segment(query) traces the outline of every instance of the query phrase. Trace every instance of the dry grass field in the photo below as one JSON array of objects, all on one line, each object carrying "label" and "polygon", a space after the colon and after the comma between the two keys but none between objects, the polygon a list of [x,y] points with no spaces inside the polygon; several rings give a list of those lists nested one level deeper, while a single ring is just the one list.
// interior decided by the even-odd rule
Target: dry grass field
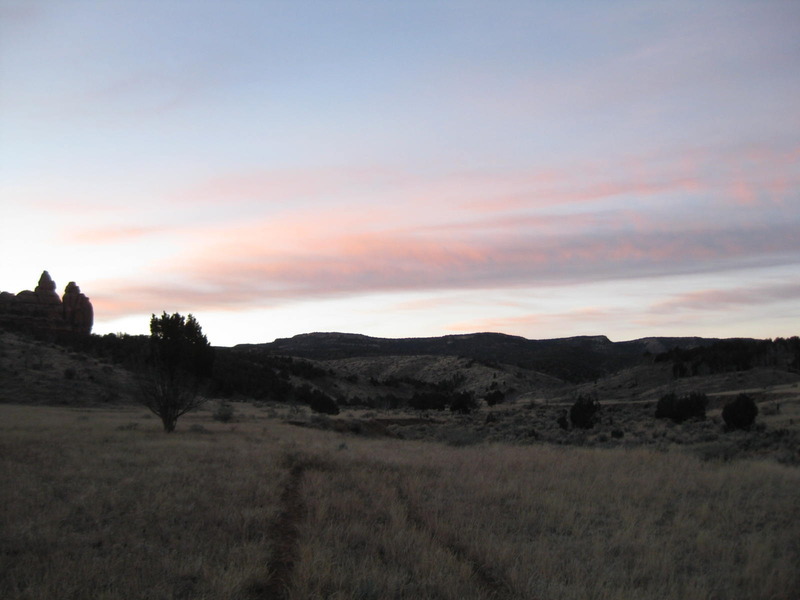
[{"label": "dry grass field", "polygon": [[235,423],[214,422],[210,408],[183,417],[175,434],[165,436],[157,419],[147,417],[143,408],[70,408],[0,404],[0,597],[8,599],[294,599],[475,598],[562,599],[798,599],[800,590],[800,469],[771,460],[705,461],[677,446],[593,447],[491,443],[457,446],[434,442],[367,437],[289,425],[287,408],[237,404]]}]

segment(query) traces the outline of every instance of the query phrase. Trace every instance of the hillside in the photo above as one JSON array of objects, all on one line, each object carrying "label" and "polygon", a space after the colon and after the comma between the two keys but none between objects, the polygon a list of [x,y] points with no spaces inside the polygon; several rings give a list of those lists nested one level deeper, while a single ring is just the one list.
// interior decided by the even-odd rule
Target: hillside
[{"label": "hillside", "polygon": [[134,401],[137,388],[132,374],[121,366],[84,352],[77,351],[54,343],[44,342],[25,335],[0,330],[0,403],[14,403],[82,406],[127,403]]},{"label": "hillside", "polygon": [[[409,406],[415,397],[437,395],[448,405],[458,394],[468,394],[480,402],[492,395],[497,402],[567,403],[578,394],[591,394],[603,401],[652,402],[668,392],[702,391],[713,394],[797,383],[798,340],[716,340],[697,338],[650,338],[616,343],[603,336],[537,340],[491,333],[425,338],[388,339],[341,333],[311,333],[264,344],[239,345],[232,348],[216,348],[216,358],[205,395],[211,398],[308,403],[314,395],[324,394],[341,405],[386,408]],[[89,336],[82,342],[63,346],[0,330],[0,377],[3,383],[0,402],[90,404],[134,400],[138,389],[130,369],[135,367],[147,341],[144,336]]]},{"label": "hillside", "polygon": [[500,364],[515,366],[574,383],[594,380],[607,374],[642,363],[646,356],[663,352],[676,348],[689,349],[712,344],[717,340],[692,337],[688,338],[648,338],[624,342],[613,342],[604,336],[584,336],[545,340],[532,340],[517,336],[495,333],[480,333],[439,337],[390,339],[343,333],[311,333],[276,340],[270,343],[236,345],[233,350],[254,354],[294,356],[325,361],[335,359],[398,356],[458,356],[493,365]]},{"label": "hillside", "polygon": [[[352,434],[435,440],[458,445],[486,442],[629,446],[679,444],[710,456],[769,456],[791,464],[799,464],[800,374],[796,368],[798,340],[700,340],[657,338],[615,344],[604,338],[578,338],[537,342],[494,334],[413,340],[385,340],[341,334],[312,334],[264,345],[249,345],[216,349],[216,359],[204,392],[209,412],[218,402],[235,401],[262,407],[298,426],[330,428]],[[73,407],[121,406],[135,402],[139,387],[133,374],[148,339],[143,336],[90,336],[79,345],[63,346],[0,330],[0,404],[66,405]],[[551,361],[559,354],[566,363],[577,365],[588,356],[622,368],[588,381],[572,382],[523,366],[465,356],[458,351],[484,356],[485,348],[518,349],[534,364],[543,362],[532,349],[538,346]],[[665,393],[684,395],[697,392],[708,394],[708,419],[679,425],[653,417],[656,403]],[[758,428],[733,436],[724,435],[720,413],[726,401],[745,392],[759,404]],[[597,398],[602,405],[602,421],[590,432],[561,426],[560,419],[580,395]],[[321,397],[342,414],[332,420],[313,417],[311,409]],[[318,356],[311,358],[273,354],[275,350]],[[672,345],[673,350],[659,354],[645,353]],[[467,397],[469,409],[456,408]],[[410,354],[415,351],[441,352],[437,354]]]}]

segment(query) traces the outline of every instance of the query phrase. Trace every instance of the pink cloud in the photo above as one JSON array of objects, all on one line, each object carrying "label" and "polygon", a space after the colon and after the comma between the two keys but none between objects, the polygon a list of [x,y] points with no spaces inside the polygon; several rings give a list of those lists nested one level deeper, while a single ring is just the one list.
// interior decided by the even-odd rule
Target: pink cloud
[{"label": "pink cloud", "polygon": [[678,295],[658,303],[651,307],[653,311],[659,313],[667,311],[702,310],[718,311],[721,307],[763,305],[783,301],[795,301],[800,300],[800,283],[789,282],[791,283],[741,287],[730,289],[714,289],[700,290]]},{"label": "pink cloud", "polygon": [[199,202],[278,201],[296,201],[300,199],[321,200],[330,195],[340,193],[344,190],[351,194],[360,190],[366,194],[374,185],[388,185],[396,182],[404,175],[391,169],[372,167],[354,168],[313,167],[309,168],[293,168],[231,172],[219,175],[187,188],[176,194],[176,199],[192,203]]},{"label": "pink cloud", "polygon": [[390,307],[390,312],[403,312],[408,311],[412,312],[421,311],[435,310],[446,308],[455,303],[460,304],[465,301],[457,295],[442,295],[440,294],[433,297],[429,297],[405,301],[396,303]]},{"label": "pink cloud", "polygon": [[695,232],[617,232],[613,227],[592,236],[568,233],[562,236],[528,237],[519,233],[509,236],[502,232],[474,237],[472,233],[434,236],[401,229],[370,233],[353,233],[306,222],[303,236],[271,240],[269,230],[231,231],[231,239],[220,238],[166,266],[191,287],[211,291],[201,297],[230,303],[369,292],[374,291],[473,289],[541,283],[568,283],[738,268],[745,264],[784,264],[787,256],[800,251],[800,243],[791,224],[764,236],[758,228],[711,231],[699,235]]},{"label": "pink cloud", "polygon": [[[214,177],[176,193],[174,198],[187,202],[250,202],[273,203],[306,201],[324,204],[347,196],[348,202],[389,203],[420,206],[430,211],[434,207],[467,208],[480,212],[493,212],[570,203],[587,203],[616,197],[633,195],[643,198],[665,193],[694,192],[702,189],[705,183],[694,174],[678,173],[671,167],[664,173],[642,171],[643,158],[635,156],[628,161],[639,166],[634,177],[627,171],[629,164],[601,165],[575,164],[552,168],[491,171],[470,170],[445,172],[422,175],[401,169],[375,166],[359,168],[341,168],[323,167],[233,172]],[[608,172],[624,169],[624,175],[613,177]]]},{"label": "pink cloud", "polygon": [[242,285],[226,287],[206,287],[190,281],[169,284],[162,281],[155,281],[150,285],[133,285],[123,280],[106,280],[99,283],[104,291],[90,295],[96,317],[101,316],[105,320],[132,314],[144,314],[178,311],[188,312],[206,310],[224,311],[256,306],[263,307],[275,306],[283,302],[286,298],[270,298],[259,287]]},{"label": "pink cloud", "polygon": [[674,201],[727,204],[732,201],[744,206],[756,206],[762,202],[781,203],[800,183],[800,171],[794,158],[798,152],[797,148],[781,151],[751,145],[738,148],[699,148],[595,160],[530,169],[434,172],[422,175],[398,168],[377,165],[345,168],[320,167],[255,170],[224,173],[172,193],[171,198],[193,205],[231,205],[230,214],[236,215],[240,204],[267,215],[290,214],[304,208],[313,211],[338,208],[346,204],[351,212],[357,209],[367,214],[393,206],[397,209],[392,220],[410,221],[412,212],[425,212],[434,227],[442,214],[451,216],[443,223],[456,226],[452,214],[458,213],[465,221],[471,217],[518,218],[524,212],[565,205],[585,205],[584,211],[592,210],[598,203],[627,203],[639,213]]},{"label": "pink cloud", "polygon": [[92,244],[104,244],[137,239],[165,231],[165,228],[161,227],[127,226],[109,226],[65,232],[62,236],[65,241],[73,243]]},{"label": "pink cloud", "polygon": [[[706,192],[711,177],[695,176],[703,169],[684,165],[667,167],[663,179],[654,178],[632,159],[633,177],[591,181],[581,187],[572,185],[565,171],[532,173],[530,182],[557,190],[550,199],[588,202],[577,211],[533,211],[524,200],[511,204],[506,197],[489,195],[484,203],[471,203],[472,211],[457,210],[459,190],[475,187],[469,194],[480,195],[482,189],[490,189],[494,176],[473,173],[462,180],[447,177],[414,183],[391,171],[368,170],[364,184],[358,172],[319,171],[315,181],[311,171],[257,174],[252,178],[232,179],[208,190],[208,199],[247,197],[263,188],[285,196],[313,194],[335,188],[364,190],[363,203],[288,202],[282,211],[260,216],[230,216],[223,222],[186,223],[179,231],[181,252],[153,264],[152,283],[139,289],[114,286],[128,300],[150,312],[171,301],[189,306],[220,309],[243,306],[262,306],[302,299],[377,292],[490,289],[496,287],[560,284],[736,269],[747,266],[795,264],[800,253],[800,215],[793,211],[779,213],[750,206],[724,206],[708,200],[675,204],[654,200],[660,193]],[[73,240],[99,244],[162,232],[158,229],[119,224],[106,229],[73,232]],[[384,184],[394,177],[399,189],[396,202],[372,202]],[[601,210],[591,202],[624,194],[634,200],[615,209]],[[765,176],[765,180],[781,188],[794,176],[787,161],[779,161],[788,172],[783,179]],[[426,189],[436,189],[441,196],[428,195],[422,211],[404,199],[423,197]],[[111,311],[131,310],[109,298],[104,305]],[[724,165],[715,176],[727,181],[733,170]],[[526,177],[519,175],[504,190],[517,186]],[[772,153],[757,154],[760,166]]]},{"label": "pink cloud", "polygon": [[623,311],[616,309],[608,309],[589,306],[573,310],[555,313],[547,312],[525,314],[512,317],[479,319],[454,323],[446,326],[447,331],[460,332],[470,332],[479,331],[502,332],[513,331],[524,332],[534,336],[536,331],[543,328],[558,329],[574,328],[579,323],[582,327],[588,324],[603,324],[623,316]]},{"label": "pink cloud", "polygon": [[[155,295],[155,290],[149,290],[137,295],[132,288],[123,285],[115,288],[107,282],[103,282],[105,293],[94,294],[90,297],[96,317],[101,317],[106,320],[137,313],[154,313],[158,311]],[[123,298],[123,293],[128,295]],[[169,300],[172,301],[172,295]]]},{"label": "pink cloud", "polygon": [[632,198],[641,203],[666,195],[672,197],[697,197],[707,200],[714,198],[723,203],[733,199],[744,205],[770,204],[786,202],[788,193],[800,186],[800,149],[777,150],[755,145],[749,145],[738,148],[718,149],[688,149],[677,155],[644,155],[606,161],[593,165],[577,163],[561,170],[550,170],[547,177],[519,172],[505,175],[505,186],[515,191],[464,202],[466,208],[483,212],[538,206],[590,203],[606,200]]},{"label": "pink cloud", "polygon": [[531,207],[542,207],[552,205],[589,203],[628,196],[635,196],[641,201],[660,194],[686,192],[699,192],[703,187],[702,180],[689,178],[677,178],[659,182],[630,180],[626,181],[600,181],[586,185],[576,184],[574,173],[571,177],[566,175],[558,184],[550,182],[547,186],[531,185],[522,178],[514,182],[519,187],[518,191],[498,196],[464,202],[464,208],[481,212],[490,212]]}]

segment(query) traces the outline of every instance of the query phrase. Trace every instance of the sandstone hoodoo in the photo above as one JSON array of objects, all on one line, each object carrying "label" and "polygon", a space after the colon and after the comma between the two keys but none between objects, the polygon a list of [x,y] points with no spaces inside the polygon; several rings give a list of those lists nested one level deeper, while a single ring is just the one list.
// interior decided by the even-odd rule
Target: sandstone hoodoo
[{"label": "sandstone hoodoo", "polygon": [[87,296],[81,293],[79,286],[74,282],[69,282],[65,289],[64,295],[62,299],[63,307],[63,314],[64,318],[74,332],[90,334],[93,324],[93,307]]},{"label": "sandstone hoodoo", "polygon": [[48,272],[44,270],[35,289],[22,291],[15,295],[7,292],[0,293],[0,327],[31,333],[39,337],[54,338],[64,335],[87,335],[91,333],[93,322],[93,306],[88,298],[73,281],[66,286],[64,295],[61,299],[56,291],[57,286]]}]

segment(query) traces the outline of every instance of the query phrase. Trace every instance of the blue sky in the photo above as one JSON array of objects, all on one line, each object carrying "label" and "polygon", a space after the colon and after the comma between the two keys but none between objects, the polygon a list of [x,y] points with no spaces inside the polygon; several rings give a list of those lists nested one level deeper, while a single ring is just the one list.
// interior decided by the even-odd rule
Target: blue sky
[{"label": "blue sky", "polygon": [[46,268],[61,288],[74,279],[95,304],[96,332],[145,332],[150,313],[193,311],[214,344],[258,342],[309,331],[349,331],[395,338],[491,330],[537,338],[603,334],[617,340],[656,335],[797,336],[800,279],[800,4],[793,2],[340,2],[0,0],[0,252],[0,290],[31,289]]}]

